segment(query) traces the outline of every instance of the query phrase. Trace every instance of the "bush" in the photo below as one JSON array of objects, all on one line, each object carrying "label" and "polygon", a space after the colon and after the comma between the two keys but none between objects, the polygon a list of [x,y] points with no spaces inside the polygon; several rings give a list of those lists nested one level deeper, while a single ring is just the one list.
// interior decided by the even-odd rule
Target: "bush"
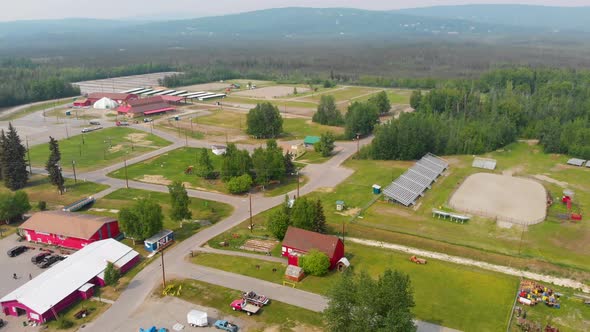
[{"label": "bush", "polygon": [[114,265],[112,262],[108,262],[106,268],[104,272],[104,280],[106,285],[109,286],[113,286],[117,284],[120,277],[120,275],[119,271]]},{"label": "bush", "polygon": [[47,205],[46,201],[39,201],[37,205],[37,207],[39,211],[43,211],[47,210]]},{"label": "bush", "polygon": [[57,322],[57,329],[68,329],[74,326],[74,323],[63,316],[62,316],[58,318],[56,322]]},{"label": "bush", "polygon": [[228,190],[233,194],[238,194],[246,192],[251,188],[253,181],[250,175],[246,174],[237,177],[233,177],[228,181],[227,186]]},{"label": "bush", "polygon": [[329,257],[324,253],[314,249],[310,251],[305,255],[299,258],[299,264],[306,274],[316,276],[320,276],[324,275],[328,272],[330,265]]}]

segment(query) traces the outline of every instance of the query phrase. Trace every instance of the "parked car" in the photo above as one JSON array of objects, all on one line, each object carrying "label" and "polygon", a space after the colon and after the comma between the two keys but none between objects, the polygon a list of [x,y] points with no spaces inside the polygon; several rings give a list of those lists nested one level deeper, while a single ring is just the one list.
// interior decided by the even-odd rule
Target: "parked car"
[{"label": "parked car", "polygon": [[56,255],[53,255],[46,257],[39,265],[40,268],[44,269],[49,267],[55,263],[64,259],[63,257]]},{"label": "parked car", "polygon": [[151,122],[154,120],[151,118],[145,118],[144,117],[143,122],[148,123],[146,122]]},{"label": "parked car", "polygon": [[234,324],[230,323],[226,320],[217,320],[214,325],[216,329],[218,329],[231,332],[237,332],[238,330],[238,326]]},{"label": "parked car", "polygon": [[125,121],[117,121],[116,124],[116,126],[129,126],[129,122]]},{"label": "parked car", "polygon": [[255,314],[260,310],[260,307],[249,303],[245,300],[241,299],[238,299],[233,301],[230,305],[233,311],[242,311],[246,312],[248,316]]},{"label": "parked car", "polygon": [[100,122],[96,120],[92,120],[88,122],[90,123],[88,124],[93,125],[100,125]]},{"label": "parked car", "polygon": [[27,250],[29,248],[25,246],[20,245],[22,246],[17,246],[7,251],[7,255],[10,257],[15,257],[21,254]]},{"label": "parked car", "polygon": [[38,264],[42,262],[45,258],[51,254],[52,253],[46,252],[42,252],[35,255],[31,258],[31,262],[35,264]]},{"label": "parked car", "polygon": [[263,295],[258,294],[253,291],[248,291],[250,292],[244,292],[243,295],[243,299],[247,301],[247,302],[261,307],[268,304],[270,300],[269,298]]}]

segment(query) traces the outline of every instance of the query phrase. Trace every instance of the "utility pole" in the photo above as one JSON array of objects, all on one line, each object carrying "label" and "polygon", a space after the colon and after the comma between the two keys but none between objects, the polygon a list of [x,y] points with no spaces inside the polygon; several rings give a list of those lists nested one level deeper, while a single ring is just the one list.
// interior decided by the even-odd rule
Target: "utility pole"
[{"label": "utility pole", "polygon": [[73,170],[74,179],[75,183],[77,183],[76,172],[75,164],[75,160],[72,160],[72,164]]},{"label": "utility pole", "polygon": [[162,249],[161,252],[161,260],[162,272],[162,276],[163,288],[166,288],[165,268],[164,261],[164,249]]},{"label": "utility pole", "polygon": [[297,171],[297,198],[299,198],[300,192],[300,173],[298,169]]},{"label": "utility pole", "polygon": [[360,148],[360,134],[358,133],[356,134],[357,142],[357,158],[359,158]]},{"label": "utility pole", "polygon": [[252,210],[252,205],[251,192],[249,192],[249,205],[250,223],[250,228],[251,234],[253,231],[253,227]]},{"label": "utility pole", "polygon": [[193,125],[193,118],[190,119],[191,130],[191,134],[194,134]]},{"label": "utility pole", "polygon": [[124,168],[125,174],[126,188],[129,189],[128,178],[127,168],[126,157],[124,160]]},{"label": "utility pole", "polygon": [[26,136],[26,141],[27,155],[29,167],[29,174],[33,175],[32,174],[32,168],[31,164],[30,151],[28,141],[28,136]]}]

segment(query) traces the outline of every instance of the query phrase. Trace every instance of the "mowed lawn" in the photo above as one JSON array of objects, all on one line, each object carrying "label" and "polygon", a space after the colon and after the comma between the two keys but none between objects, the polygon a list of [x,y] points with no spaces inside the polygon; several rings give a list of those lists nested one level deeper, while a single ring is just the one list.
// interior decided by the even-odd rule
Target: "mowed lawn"
[{"label": "mowed lawn", "polygon": [[[262,324],[266,327],[270,327],[277,331],[305,331],[311,328],[315,331],[324,327],[322,314],[273,300],[270,304],[264,307],[259,314],[248,316],[244,313],[237,313],[233,311],[229,305],[232,301],[241,297],[241,291],[231,289],[195,280],[188,280],[171,280],[168,284],[182,286],[182,290],[178,297],[190,302],[200,305],[217,309],[224,315],[239,315],[241,319],[257,324],[257,328]],[[156,296],[161,296],[163,290],[159,287],[156,291]]]},{"label": "mowed lawn", "polygon": [[[416,305],[414,309],[417,318],[423,320],[465,331],[500,331],[506,327],[518,281],[517,278],[436,260],[429,260],[427,265],[418,265],[409,261],[407,254],[349,243],[346,243],[346,252],[355,271],[365,271],[375,278],[387,268],[399,270],[409,275],[412,283]],[[286,265],[279,263],[273,263],[252,259],[200,253],[192,262],[277,283],[282,283],[282,278]],[[295,287],[320,294],[326,294],[328,290],[341,275],[339,272],[332,272],[324,277],[307,277]],[[278,272],[271,272],[274,267]],[[255,268],[258,264],[260,269]]]},{"label": "mowed lawn", "polygon": [[[105,209],[105,211],[88,210],[87,213],[111,216],[116,216],[116,213],[109,212],[109,210],[119,210],[123,208],[132,206],[134,202],[141,198],[152,199],[162,206],[164,217],[164,228],[174,230],[176,240],[184,240],[196,232],[200,228],[198,223],[186,223],[182,225],[178,222],[170,219],[169,214],[171,203],[170,197],[168,193],[155,192],[136,189],[120,189],[98,200],[92,207],[96,209]],[[192,213],[192,220],[207,220],[213,223],[217,222],[230,215],[233,210],[231,206],[223,203],[195,198],[191,197],[189,207]]]},{"label": "mowed lawn", "polygon": [[372,94],[381,91],[382,89],[373,88],[369,87],[359,87],[355,86],[353,87],[347,87],[340,89],[335,89],[332,91],[325,92],[321,94],[314,94],[316,95],[306,97],[300,100],[319,102],[322,95],[330,95],[334,97],[337,103],[339,102],[348,101],[352,99],[360,98],[367,94]]},{"label": "mowed lawn", "polygon": [[319,136],[327,132],[331,132],[335,136],[341,136],[344,132],[344,127],[327,126],[315,123],[308,119],[298,118],[283,118],[283,134],[282,138],[287,139],[302,139],[306,136]]},{"label": "mowed lawn", "polygon": [[[59,140],[59,145],[62,158],[61,165],[65,170],[71,170],[72,166],[72,161],[75,161],[76,169],[80,171],[86,171],[99,169],[112,164],[123,161],[125,158],[129,159],[147,152],[169,145],[169,142],[155,135],[129,128],[114,127],[94,131],[89,133],[72,136],[68,139]],[[49,155],[48,143],[37,145],[30,148],[30,158],[33,166],[40,167],[44,167]]]}]

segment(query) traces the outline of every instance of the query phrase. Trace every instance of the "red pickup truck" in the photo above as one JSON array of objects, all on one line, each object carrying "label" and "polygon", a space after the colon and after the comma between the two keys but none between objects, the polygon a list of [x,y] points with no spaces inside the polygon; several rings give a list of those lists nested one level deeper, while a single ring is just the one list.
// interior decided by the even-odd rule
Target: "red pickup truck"
[{"label": "red pickup truck", "polygon": [[256,314],[260,309],[260,307],[249,303],[246,301],[242,299],[238,299],[233,301],[230,305],[233,311],[242,311],[246,312],[249,316],[253,314]]}]

